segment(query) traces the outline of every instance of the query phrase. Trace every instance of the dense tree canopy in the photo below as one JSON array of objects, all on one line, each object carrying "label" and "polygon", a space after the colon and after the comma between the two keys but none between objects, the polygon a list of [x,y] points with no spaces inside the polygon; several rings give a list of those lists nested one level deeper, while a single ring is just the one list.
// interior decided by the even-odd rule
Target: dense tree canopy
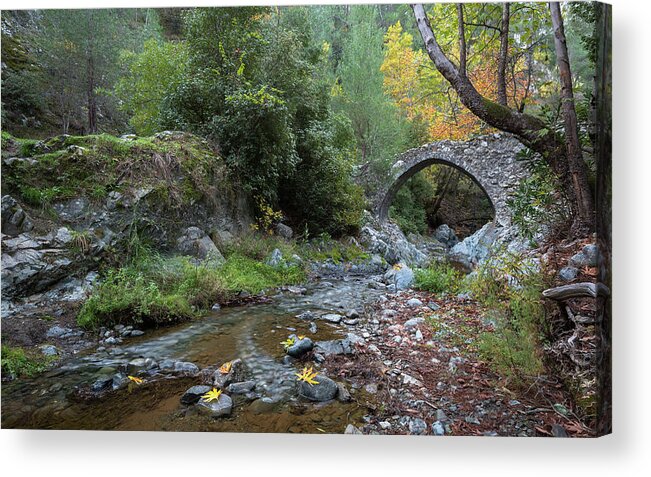
[{"label": "dense tree canopy", "polygon": [[[311,233],[347,233],[357,228],[364,202],[352,176],[370,193],[387,172],[397,154],[431,140],[464,139],[500,129],[517,133],[529,147],[542,153],[553,171],[562,178],[570,157],[577,177],[591,173],[591,158],[585,153],[589,141],[589,101],[593,82],[595,10],[589,5],[561,8],[565,26],[565,51],[554,47],[554,23],[548,7],[540,3],[433,5],[415,13],[406,5],[353,5],[267,8],[263,7],[6,12],[3,16],[3,124],[10,131],[41,136],[58,132],[97,132],[150,134],[163,129],[187,130],[205,137],[218,147],[233,174],[259,205],[284,212],[286,219]],[[454,189],[468,204],[477,191],[458,173],[435,165],[410,181],[393,206],[393,215],[408,230],[423,232],[441,222],[441,197]],[[565,149],[563,120],[570,112],[561,108],[571,82],[576,116],[577,146],[569,154]],[[570,82],[561,83],[556,69],[558,52],[566,51],[572,67]],[[437,52],[428,51],[421,38],[426,20],[434,26]],[[577,198],[577,188],[564,182],[566,195]]]}]

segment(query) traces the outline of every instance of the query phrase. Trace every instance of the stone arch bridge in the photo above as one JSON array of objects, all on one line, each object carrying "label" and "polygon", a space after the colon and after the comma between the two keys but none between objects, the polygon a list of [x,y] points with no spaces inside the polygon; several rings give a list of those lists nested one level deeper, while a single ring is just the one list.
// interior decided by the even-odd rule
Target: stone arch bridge
[{"label": "stone arch bridge", "polygon": [[521,162],[517,160],[517,153],[525,147],[517,139],[509,135],[496,133],[466,141],[457,141],[447,140],[430,143],[410,150],[399,156],[392,168],[388,179],[378,191],[373,200],[374,212],[382,224],[387,220],[390,205],[401,186],[410,178],[421,170],[435,164],[443,164],[460,170],[470,177],[488,196],[495,212],[495,220],[499,225],[508,226],[511,221],[511,214],[506,202],[523,178],[527,177],[528,173]]}]

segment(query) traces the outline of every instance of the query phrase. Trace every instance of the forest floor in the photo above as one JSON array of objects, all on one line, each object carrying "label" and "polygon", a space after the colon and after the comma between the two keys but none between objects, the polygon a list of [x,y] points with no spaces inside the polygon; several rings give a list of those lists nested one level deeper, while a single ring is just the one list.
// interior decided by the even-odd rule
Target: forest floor
[{"label": "forest floor", "polygon": [[365,343],[357,345],[357,352],[353,357],[342,355],[329,357],[324,364],[330,376],[343,378],[377,397],[376,402],[380,403],[362,427],[348,431],[368,434],[404,434],[579,437],[589,436],[590,432],[573,411],[569,395],[558,380],[549,376],[539,376],[531,383],[524,385],[495,372],[482,358],[477,345],[479,334],[493,332],[493,325],[480,305],[463,295],[439,297],[429,293],[408,290],[389,297],[388,301],[377,303],[366,312],[367,322],[361,322],[355,331],[365,337]]}]

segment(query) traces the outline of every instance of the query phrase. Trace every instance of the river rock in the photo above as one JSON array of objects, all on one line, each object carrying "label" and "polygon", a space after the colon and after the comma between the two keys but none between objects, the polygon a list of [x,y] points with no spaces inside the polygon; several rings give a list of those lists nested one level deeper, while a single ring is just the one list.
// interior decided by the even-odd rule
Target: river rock
[{"label": "river rock", "polygon": [[132,375],[136,374],[141,371],[147,369],[147,362],[145,358],[137,358],[130,361],[127,365],[127,372]]},{"label": "river rock", "polygon": [[195,407],[199,413],[215,418],[230,415],[232,411],[233,402],[229,395],[221,394],[218,400],[215,400],[208,402],[202,399],[199,400]]},{"label": "river rock", "polygon": [[315,343],[315,350],[316,352],[325,356],[347,354],[352,354],[354,350],[353,344],[350,339],[346,338],[347,339],[343,339],[324,341],[320,341]]},{"label": "river rock", "polygon": [[178,373],[193,375],[199,373],[199,367],[193,363],[189,362],[183,362],[179,361],[174,363],[174,371]]},{"label": "river rock", "polygon": [[342,402],[348,402],[352,400],[352,397],[345,384],[344,384],[340,382],[336,382],[338,390],[337,395],[337,399]]},{"label": "river rock", "polygon": [[245,380],[246,371],[246,367],[241,359],[236,359],[231,362],[231,370],[227,373],[223,373],[218,369],[213,373],[212,380],[214,386],[221,389],[225,389],[231,382],[240,382]]},{"label": "river rock", "polygon": [[41,352],[44,356],[55,356],[59,353],[57,348],[53,345],[43,345],[39,347]]},{"label": "river rock", "polygon": [[343,318],[343,316],[338,314],[333,313],[329,313],[321,316],[320,319],[334,323],[340,323]]},{"label": "river rock", "polygon": [[112,390],[116,390],[126,385],[129,381],[129,380],[126,374],[122,373],[116,373],[112,378]]},{"label": "river rock", "polygon": [[232,394],[245,394],[253,390],[256,384],[255,381],[244,381],[230,384],[227,389]]},{"label": "river rock", "polygon": [[100,393],[112,387],[113,380],[113,376],[104,376],[97,379],[91,386],[91,390],[96,393]]},{"label": "river rock", "polygon": [[314,342],[309,338],[298,339],[295,335],[291,335],[294,336],[296,341],[292,346],[288,347],[286,351],[288,355],[294,358],[299,358],[303,356],[314,348]]},{"label": "river rock", "polygon": [[314,312],[310,311],[306,311],[296,315],[296,318],[304,320],[313,320],[317,318],[317,316]]},{"label": "river rock", "polygon": [[423,305],[423,302],[420,300],[416,298],[411,298],[406,302],[407,306],[412,307],[419,307]]},{"label": "river rock", "polygon": [[493,223],[487,223],[478,231],[452,247],[450,251],[450,257],[462,264],[469,269],[473,268],[483,261],[488,258],[492,244],[494,243],[498,235],[499,231]]},{"label": "river rock", "polygon": [[207,393],[212,389],[210,386],[202,385],[195,385],[186,390],[180,399],[180,402],[185,405],[191,405],[196,403],[200,400],[203,395]]},{"label": "river rock", "polygon": [[409,268],[405,263],[398,263],[386,272],[383,278],[386,284],[394,286],[396,290],[401,290],[408,289],[412,284],[414,280],[414,274],[411,268]]},{"label": "river rock", "polygon": [[338,391],[338,386],[333,380],[325,376],[317,374],[317,375],[314,379],[320,384],[314,384],[314,385],[301,381],[299,384],[299,394],[304,397],[312,401],[322,402],[334,399]]}]

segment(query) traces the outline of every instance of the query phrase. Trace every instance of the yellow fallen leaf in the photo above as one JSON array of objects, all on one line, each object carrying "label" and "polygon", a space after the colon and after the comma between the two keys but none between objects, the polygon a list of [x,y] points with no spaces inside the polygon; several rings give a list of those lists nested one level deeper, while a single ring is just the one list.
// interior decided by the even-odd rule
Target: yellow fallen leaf
[{"label": "yellow fallen leaf", "polygon": [[131,381],[139,385],[143,383],[143,379],[129,375],[128,378]]},{"label": "yellow fallen leaf", "polygon": [[210,402],[214,400],[218,401],[222,392],[222,390],[218,390],[214,387],[212,390],[205,394],[200,397],[206,402]]}]

